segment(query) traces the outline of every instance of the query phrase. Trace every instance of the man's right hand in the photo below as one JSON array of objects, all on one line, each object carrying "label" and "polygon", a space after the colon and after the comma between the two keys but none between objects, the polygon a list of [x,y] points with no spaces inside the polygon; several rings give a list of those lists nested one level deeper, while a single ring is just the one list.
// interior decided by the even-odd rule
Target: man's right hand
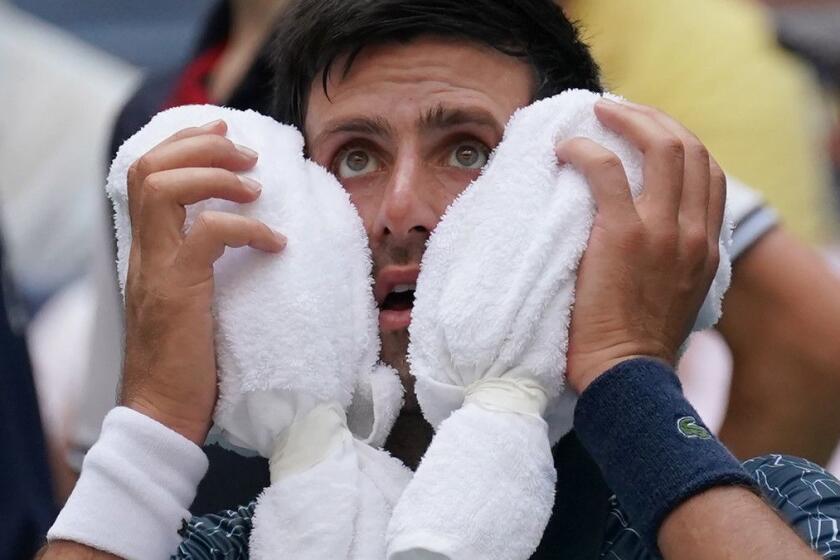
[{"label": "man's right hand", "polygon": [[260,184],[234,173],[252,168],[257,160],[257,154],[226,139],[227,125],[221,120],[200,127],[182,130],[159,144],[135,162],[128,171],[128,192],[132,239],[126,287],[126,352],[120,400],[122,404],[147,415],[201,445],[208,432],[217,395],[214,326],[211,311],[213,295],[213,265],[227,247],[250,247],[269,252],[279,252],[285,247],[285,238],[259,221],[228,213],[206,211],[199,215],[187,233],[183,232],[187,206],[213,197],[240,203],[251,203],[260,196]]}]

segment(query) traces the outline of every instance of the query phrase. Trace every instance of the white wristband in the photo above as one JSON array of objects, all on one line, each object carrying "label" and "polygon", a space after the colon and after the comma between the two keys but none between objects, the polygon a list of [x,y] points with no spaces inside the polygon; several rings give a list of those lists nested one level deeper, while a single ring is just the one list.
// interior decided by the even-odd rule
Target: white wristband
[{"label": "white wristband", "polygon": [[208,461],[202,449],[184,437],[147,416],[126,407],[117,407],[106,416],[99,439],[86,456],[80,477],[72,493],[47,536],[49,541],[66,540],[83,544],[131,560],[160,560],[169,558],[176,550],[181,540],[178,532],[184,520],[190,517],[188,509],[195,496],[197,486],[208,469]]}]

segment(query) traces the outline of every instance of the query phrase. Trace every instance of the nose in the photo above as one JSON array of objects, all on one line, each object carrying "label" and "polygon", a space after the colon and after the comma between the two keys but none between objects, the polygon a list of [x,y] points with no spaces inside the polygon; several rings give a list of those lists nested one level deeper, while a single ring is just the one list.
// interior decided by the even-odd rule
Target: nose
[{"label": "nose", "polygon": [[435,183],[434,175],[416,155],[408,154],[400,156],[394,164],[383,193],[379,209],[374,225],[373,235],[379,242],[388,238],[395,243],[406,243],[413,237],[420,235],[425,239],[438,223],[440,216],[434,203]]}]

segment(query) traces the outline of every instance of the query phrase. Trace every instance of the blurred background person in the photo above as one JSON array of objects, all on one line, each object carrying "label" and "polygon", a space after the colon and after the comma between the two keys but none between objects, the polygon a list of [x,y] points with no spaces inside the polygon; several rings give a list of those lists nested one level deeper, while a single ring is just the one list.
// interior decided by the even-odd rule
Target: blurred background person
[{"label": "blurred background person", "polygon": [[32,558],[43,543],[44,536],[54,520],[57,510],[53,494],[52,481],[29,357],[24,338],[25,312],[9,277],[0,237],[0,357],[0,378],[4,384],[0,394],[0,436],[3,447],[0,457],[0,509],[3,513],[3,530],[0,534],[0,558],[11,560]]},{"label": "blurred background person", "polygon": [[104,177],[110,128],[119,108],[136,85],[139,74],[136,69],[67,33],[0,0],[0,70],[3,81],[0,98],[9,108],[0,117],[0,166],[3,170],[0,185],[9,262],[28,308],[34,311],[64,286],[85,274],[92,247],[91,223],[101,215],[101,183]]},{"label": "blurred background person", "polygon": [[[19,308],[32,322],[26,321],[44,430],[53,453],[53,481],[58,499],[69,494],[75,475],[63,459],[75,410],[85,386],[86,352],[79,352],[87,344],[94,294],[85,279],[96,231],[104,209],[101,193],[109,130],[117,110],[136,83],[137,72],[125,63],[107,55],[48,24],[0,0],[0,100],[7,109],[0,116],[0,227],[5,243],[4,270],[17,288]],[[39,404],[21,392],[22,383],[32,383],[29,361],[11,349],[0,351],[4,368],[4,397],[13,402],[16,419],[7,423],[10,430],[24,419],[32,423],[32,432],[42,429],[37,408],[27,412],[27,407]],[[18,486],[5,469],[2,483],[16,489],[12,495],[29,495],[25,484]],[[8,459],[25,463],[30,454],[9,452]],[[34,434],[29,445],[45,445]],[[39,473],[38,461],[33,458],[31,468]],[[32,500],[38,499],[38,492],[31,492]]]}]

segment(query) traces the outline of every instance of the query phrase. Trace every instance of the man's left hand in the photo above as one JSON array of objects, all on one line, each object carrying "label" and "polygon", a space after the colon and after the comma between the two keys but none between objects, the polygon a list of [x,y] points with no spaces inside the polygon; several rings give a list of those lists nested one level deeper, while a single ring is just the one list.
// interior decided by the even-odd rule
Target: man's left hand
[{"label": "man's left hand", "polygon": [[572,164],[586,176],[598,209],[587,249],[580,264],[570,331],[567,380],[579,393],[610,367],[628,359],[641,356],[658,358],[674,366],[678,350],[689,333],[717,270],[719,259],[719,240],[725,204],[726,177],[702,143],[684,127],[660,111],[648,107],[603,100],[596,105],[596,114],[604,125],[626,138],[642,152],[644,192],[634,201],[622,163],[615,154],[589,139],[573,138],[557,145],[559,161]]}]

